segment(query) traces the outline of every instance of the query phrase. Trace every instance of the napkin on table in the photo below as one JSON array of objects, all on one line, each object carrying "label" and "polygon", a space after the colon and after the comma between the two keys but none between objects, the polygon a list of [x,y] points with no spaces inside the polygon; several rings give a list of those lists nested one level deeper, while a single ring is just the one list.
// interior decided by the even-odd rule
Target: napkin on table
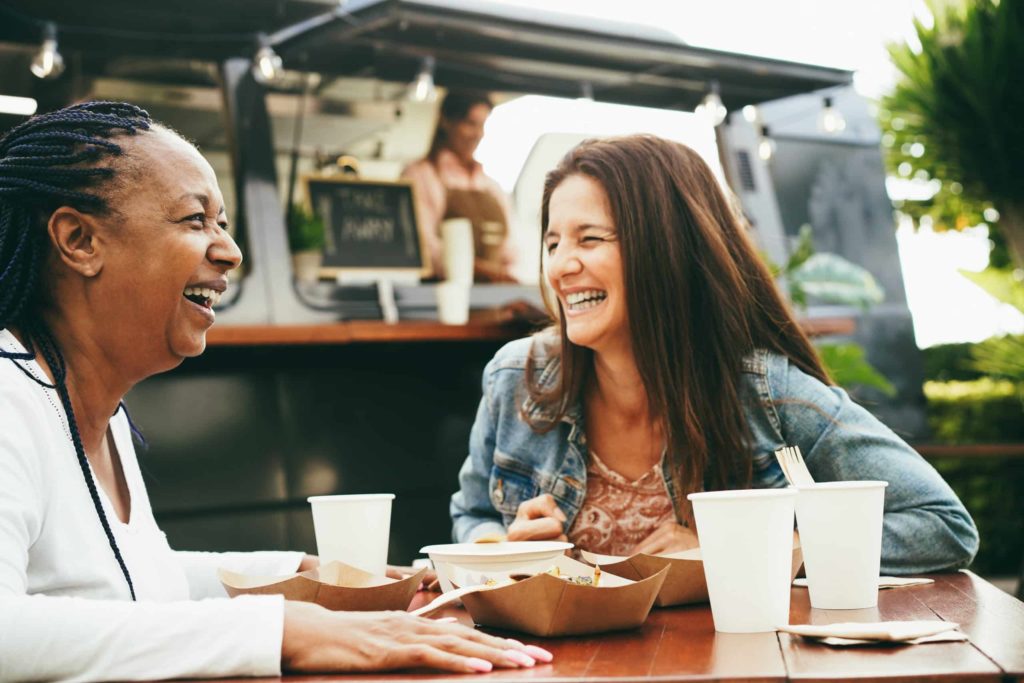
[{"label": "napkin on table", "polygon": [[931,642],[963,641],[968,639],[966,635],[956,630],[959,624],[945,621],[926,620],[924,621],[896,621],[878,622],[793,625],[779,626],[779,631],[816,639],[831,645],[852,645],[885,643],[900,644],[917,644]]}]

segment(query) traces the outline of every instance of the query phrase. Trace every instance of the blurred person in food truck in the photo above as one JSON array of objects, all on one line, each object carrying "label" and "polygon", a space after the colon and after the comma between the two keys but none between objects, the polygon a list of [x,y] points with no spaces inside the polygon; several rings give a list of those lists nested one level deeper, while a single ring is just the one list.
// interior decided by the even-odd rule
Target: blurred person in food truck
[{"label": "blurred person in food truck", "polygon": [[474,155],[484,133],[484,125],[493,108],[490,98],[484,92],[451,90],[444,96],[429,151],[425,157],[410,164],[403,170],[402,176],[413,183],[418,219],[424,244],[434,275],[443,279],[445,274],[442,260],[441,223],[450,218],[468,218],[472,224],[475,255],[474,280],[484,282],[514,282],[511,272],[515,257],[510,237],[510,206],[508,198],[496,181],[486,175]]},{"label": "blurred person in food truck", "polygon": [[834,384],[762,262],[735,210],[706,163],[690,147],[647,135],[581,142],[547,175],[542,196],[543,284],[554,327],[502,347],[483,372],[483,392],[451,511],[457,542],[497,536],[513,540],[568,540],[579,548],[602,554],[669,553],[698,545],[686,495],[695,491],[787,486],[773,451],[784,446],[800,446],[815,481],[886,480],[881,571],[897,575],[967,567],[978,548],[978,533],[967,511],[940,475],[900,438]]},{"label": "blurred person in food truck", "polygon": [[191,143],[128,103],[89,102],[33,117],[0,138],[0,680],[130,680],[195,677],[276,676],[283,671],[364,671],[421,667],[468,673],[551,661],[546,651],[456,625],[395,612],[345,613],[272,595],[229,599],[217,579],[218,566],[260,575],[284,574],[317,565],[316,558],[297,553],[187,553],[173,551],[154,519],[132,441],[133,429],[122,397],[138,382],[203,352],[216,305],[228,285],[227,273],[241,264],[241,253],[228,232],[223,199],[212,168]]}]

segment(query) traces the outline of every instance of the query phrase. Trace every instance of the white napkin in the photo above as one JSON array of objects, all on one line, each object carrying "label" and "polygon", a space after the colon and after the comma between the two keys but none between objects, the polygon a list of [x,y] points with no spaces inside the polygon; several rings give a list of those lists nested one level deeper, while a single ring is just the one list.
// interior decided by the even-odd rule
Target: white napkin
[{"label": "white napkin", "polygon": [[856,623],[852,622],[816,625],[787,625],[778,627],[779,631],[817,639],[832,645],[853,645],[886,642],[890,643],[911,644],[968,640],[967,636],[956,630],[959,624],[942,621],[926,620],[924,621],[897,621]]},{"label": "white napkin", "polygon": [[[934,580],[926,578],[894,577],[883,576],[879,576],[879,589],[884,589],[918,585],[924,585],[934,583]],[[793,585],[799,587],[807,587],[809,581],[805,578],[798,578],[793,581]]]}]

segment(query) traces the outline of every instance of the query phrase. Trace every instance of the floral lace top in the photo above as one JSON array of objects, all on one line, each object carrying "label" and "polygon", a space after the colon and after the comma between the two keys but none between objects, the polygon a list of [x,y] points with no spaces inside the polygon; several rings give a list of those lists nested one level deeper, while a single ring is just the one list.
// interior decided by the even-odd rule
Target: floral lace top
[{"label": "floral lace top", "polygon": [[590,450],[587,465],[587,487],[583,504],[568,533],[568,539],[576,548],[600,554],[619,555],[630,555],[636,545],[645,539],[658,527],[666,522],[675,520],[674,508],[663,478],[661,462],[656,464],[637,480],[631,481],[609,468],[594,452]]}]

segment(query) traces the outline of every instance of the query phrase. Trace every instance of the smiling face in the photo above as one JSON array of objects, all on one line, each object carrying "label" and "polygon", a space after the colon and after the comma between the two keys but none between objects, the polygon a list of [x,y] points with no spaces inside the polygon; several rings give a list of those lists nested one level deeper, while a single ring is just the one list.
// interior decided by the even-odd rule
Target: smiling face
[{"label": "smiling face", "polygon": [[212,168],[192,145],[166,130],[157,128],[133,138],[119,140],[129,157],[125,179],[108,200],[113,211],[103,218],[96,237],[102,252],[102,268],[87,284],[88,312],[109,327],[110,344],[134,364],[155,372],[177,365],[183,358],[198,355],[205,349],[205,334],[215,320],[212,305],[217,303],[227,286],[227,272],[241,264],[241,252],[225,229],[227,225],[223,200]]},{"label": "smiling face", "polygon": [[546,256],[545,273],[547,281],[558,298],[568,337],[572,343],[600,352],[630,347],[629,323],[624,282],[621,248],[607,195],[600,183],[586,175],[575,174],[567,177],[551,193],[548,209],[548,224],[544,236]]}]

